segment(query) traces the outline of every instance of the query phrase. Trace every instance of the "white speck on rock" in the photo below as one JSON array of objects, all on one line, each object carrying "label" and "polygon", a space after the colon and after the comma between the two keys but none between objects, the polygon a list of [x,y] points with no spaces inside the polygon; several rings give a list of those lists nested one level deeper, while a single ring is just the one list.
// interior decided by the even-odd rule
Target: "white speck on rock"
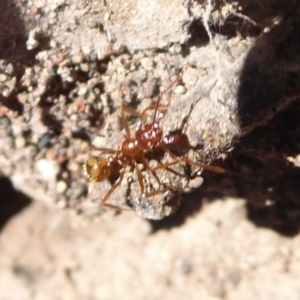
[{"label": "white speck on rock", "polygon": [[56,189],[58,193],[64,193],[66,191],[67,187],[67,185],[65,181],[60,180],[57,184]]},{"label": "white speck on rock", "polygon": [[174,89],[174,93],[177,94],[184,94],[186,92],[186,88],[184,86],[180,85],[176,86]]},{"label": "white speck on rock", "polygon": [[17,149],[21,149],[26,145],[26,141],[24,137],[23,136],[20,136],[16,137],[15,141],[15,145]]},{"label": "white speck on rock", "polygon": [[33,30],[29,32],[29,34],[28,38],[26,42],[26,46],[27,50],[32,50],[38,47],[39,45],[39,43],[37,39],[36,38],[36,34],[35,30]]},{"label": "white speck on rock", "polygon": [[94,138],[91,143],[93,146],[98,148],[105,147],[107,142],[105,138],[100,136],[98,136]]},{"label": "white speck on rock", "polygon": [[44,180],[54,181],[60,169],[59,166],[58,162],[51,160],[41,159],[36,162],[36,168],[39,173],[40,173]]}]

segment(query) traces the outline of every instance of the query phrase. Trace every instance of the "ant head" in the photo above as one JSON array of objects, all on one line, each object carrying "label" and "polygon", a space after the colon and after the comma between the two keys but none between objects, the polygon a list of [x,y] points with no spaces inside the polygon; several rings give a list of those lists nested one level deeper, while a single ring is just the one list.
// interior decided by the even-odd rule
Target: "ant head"
[{"label": "ant head", "polygon": [[107,161],[107,159],[99,157],[90,157],[86,162],[84,165],[84,168],[89,180],[94,181],[100,182],[106,180],[110,176],[111,172],[111,168]]}]

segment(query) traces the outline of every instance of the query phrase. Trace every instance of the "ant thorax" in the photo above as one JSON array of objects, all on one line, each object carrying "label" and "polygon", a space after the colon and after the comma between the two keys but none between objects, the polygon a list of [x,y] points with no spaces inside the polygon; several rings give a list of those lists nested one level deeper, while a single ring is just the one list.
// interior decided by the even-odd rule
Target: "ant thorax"
[{"label": "ant thorax", "polygon": [[163,131],[162,130],[157,122],[153,123],[155,124],[147,124],[141,128],[136,130],[136,140],[137,140],[140,147],[145,151],[149,151],[156,147],[160,142],[163,135]]},{"label": "ant thorax", "polygon": [[138,143],[135,139],[125,139],[123,142],[120,153],[119,154],[119,158],[120,160],[125,162],[128,159],[134,158],[140,154],[141,150]]}]

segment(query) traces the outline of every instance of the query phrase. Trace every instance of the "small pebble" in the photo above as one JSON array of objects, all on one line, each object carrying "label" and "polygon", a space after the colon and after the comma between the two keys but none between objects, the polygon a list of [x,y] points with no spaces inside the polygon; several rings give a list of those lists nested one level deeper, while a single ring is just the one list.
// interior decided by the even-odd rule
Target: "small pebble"
[{"label": "small pebble", "polygon": [[85,95],[86,94],[88,90],[87,91],[87,86],[81,86],[78,90],[78,95],[81,96]]},{"label": "small pebble", "polygon": [[59,193],[64,193],[67,188],[67,185],[65,181],[60,180],[60,182],[59,180],[56,186],[56,191]]},{"label": "small pebble", "polygon": [[74,161],[73,163],[73,161],[69,161],[68,168],[71,172],[76,172],[80,171],[81,167],[81,165]]},{"label": "small pebble", "polygon": [[174,88],[174,93],[177,94],[184,94],[186,92],[186,88],[182,85],[179,85]]},{"label": "small pebble", "polygon": [[106,145],[106,139],[103,137],[97,136],[99,137],[97,137],[93,139],[91,144],[95,147],[105,147]]},{"label": "small pebble", "polygon": [[20,149],[24,147],[26,143],[26,141],[24,137],[22,136],[18,136],[17,138],[16,136],[15,143],[15,147],[18,149]]},{"label": "small pebble", "polygon": [[153,68],[153,60],[147,57],[146,57],[142,59],[141,60],[140,62],[141,64],[145,70],[152,70]]},{"label": "small pebble", "polygon": [[38,47],[39,46],[39,42],[36,38],[36,32],[33,30],[29,32],[29,34],[28,38],[26,42],[26,46],[27,50],[32,50]]},{"label": "small pebble", "polygon": [[81,63],[83,59],[83,55],[81,53],[77,54],[79,53],[75,54],[74,54],[71,59],[72,59],[72,62],[76,64],[77,64]]},{"label": "small pebble", "polygon": [[51,138],[50,136],[46,134],[47,135],[42,136],[39,140],[37,144],[38,148],[40,149],[49,147],[51,144]]},{"label": "small pebble", "polygon": [[36,168],[39,173],[40,173],[44,180],[48,180],[52,181],[56,180],[56,176],[58,175],[60,169],[58,163],[55,161],[48,160],[44,159],[41,159],[36,162]]},{"label": "small pebble", "polygon": [[104,20],[107,21],[110,19],[111,15],[111,13],[110,12],[106,12],[104,16]]},{"label": "small pebble", "polygon": [[182,50],[182,48],[180,44],[178,43],[176,43],[169,48],[169,52],[174,55],[180,54]]}]

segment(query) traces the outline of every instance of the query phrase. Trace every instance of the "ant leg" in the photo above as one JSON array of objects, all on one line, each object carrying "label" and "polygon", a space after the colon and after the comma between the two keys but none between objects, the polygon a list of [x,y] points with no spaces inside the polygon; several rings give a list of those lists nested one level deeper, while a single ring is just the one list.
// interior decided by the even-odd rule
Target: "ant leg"
[{"label": "ant leg", "polygon": [[190,165],[194,165],[198,166],[203,169],[213,172],[218,173],[225,173],[225,170],[221,167],[216,166],[212,165],[207,165],[203,163],[199,162],[196,162],[186,157],[181,157],[180,160]]},{"label": "ant leg", "polygon": [[80,151],[84,152],[99,151],[105,153],[114,154],[118,151],[113,149],[107,148],[103,148],[101,147],[99,148],[91,146],[88,146],[84,148]]},{"label": "ant leg", "polygon": [[[141,114],[140,120],[143,121],[146,119],[146,115],[149,110],[154,110],[156,109],[156,105],[152,105],[148,107],[143,110]],[[167,110],[168,106],[169,105],[163,105],[161,103],[157,109],[160,110]]]},{"label": "ant leg", "polygon": [[[153,117],[153,126],[157,119],[157,112],[159,108],[160,107],[162,106],[161,103],[162,96],[170,91],[182,78],[184,71],[184,69],[181,70],[181,71],[174,82],[172,83],[171,84],[166,90],[162,91],[158,97],[155,105],[155,109]],[[164,106],[167,107],[170,105],[170,100],[169,100],[167,105]]]},{"label": "ant leg", "polygon": [[140,187],[141,193],[141,195],[144,195],[145,193],[145,188],[143,178],[141,171],[138,166],[136,162],[135,165],[135,167],[137,174]]},{"label": "ant leg", "polygon": [[[145,157],[142,157],[142,163],[146,170],[148,170],[153,176],[159,185],[162,185],[161,182],[154,171],[151,169]],[[145,187],[142,174],[140,169],[139,169],[137,165],[136,164],[136,168],[138,175],[139,181],[141,189],[141,194],[148,196],[145,193]]]},{"label": "ant leg", "polygon": [[179,173],[178,173],[172,169],[169,168],[169,167],[178,163],[182,163],[183,162],[190,165],[196,165],[203,169],[218,173],[225,173],[225,171],[223,168],[216,166],[208,165],[198,162],[196,162],[188,158],[184,157],[179,158],[177,157],[176,161],[160,165],[153,170],[155,171],[159,169],[166,169],[179,175],[183,176],[185,176]]},{"label": "ant leg", "polygon": [[130,115],[137,116],[138,118],[141,114],[139,112],[132,108],[128,107],[121,107],[120,110],[121,110],[123,115],[127,114]]},{"label": "ant leg", "polygon": [[[161,194],[170,190],[174,190],[175,189],[171,188],[169,186],[163,189],[157,190],[156,190],[147,194],[146,197],[151,197],[155,196],[159,194]],[[176,187],[175,191],[181,194],[184,192],[184,189],[180,188],[181,187]]]},{"label": "ant leg", "polygon": [[132,115],[140,117],[141,114],[134,109],[133,109],[129,107],[121,107],[120,110],[121,121],[124,129],[125,129],[127,137],[130,138],[131,138],[131,135],[127,119],[126,118],[126,114]]},{"label": "ant leg", "polygon": [[[173,190],[181,192],[182,190],[183,189],[176,187],[178,186],[169,185],[162,183],[155,172],[156,168],[151,168],[145,158],[143,156],[142,161],[143,166],[144,164],[145,169],[149,171],[153,176],[159,185],[164,185],[165,187],[166,188],[157,190],[157,193],[161,192],[162,193],[168,190]],[[170,169],[169,171],[174,171]],[[150,193],[151,194],[155,192],[156,191]],[[147,194],[148,196],[149,194],[149,193]],[[166,167],[165,169],[167,169]]]},{"label": "ant leg", "polygon": [[[145,186],[143,181],[143,177],[140,169],[139,169],[137,164],[135,164],[135,166],[137,173],[140,187],[141,193],[141,195],[147,198],[149,198],[159,194],[161,194],[170,190],[171,189],[172,191],[172,188],[170,187],[164,187],[166,188],[156,190],[149,193],[145,193]],[[161,185],[161,183],[156,174],[153,173],[149,167],[149,170],[154,176],[160,185]],[[183,192],[183,190],[179,188],[176,187],[176,191],[179,192]]]},{"label": "ant leg", "polygon": [[[225,170],[221,167],[211,165],[207,165],[203,163],[194,161],[190,159],[187,157],[178,157],[171,152],[170,150],[165,147],[162,147],[164,151],[165,151],[176,161],[174,161],[168,164],[172,165],[178,163],[178,162],[182,163],[183,162],[192,166],[193,165],[199,166],[201,168],[210,171],[218,173],[225,173]],[[163,168],[162,166],[158,166],[157,168]]]},{"label": "ant leg", "polygon": [[[126,133],[129,138],[131,137],[131,134],[129,128],[128,123],[126,119],[126,115],[131,115],[139,117],[139,122],[143,121],[146,119],[146,115],[149,110],[153,110],[155,109],[155,105],[148,107],[141,112],[143,113],[140,113],[134,109],[129,107],[121,107],[120,109],[120,113],[123,127],[125,128]],[[162,105],[159,107],[166,108],[168,107],[164,105]]]},{"label": "ant leg", "polygon": [[170,168],[172,166],[179,163],[181,161],[177,160],[172,162],[161,164],[153,169],[153,171],[155,171],[161,169],[165,169],[169,171],[174,173],[175,174],[182,176],[183,176],[185,175],[181,174]]},{"label": "ant leg", "polygon": [[117,181],[113,184],[109,191],[107,192],[105,196],[101,201],[101,205],[105,207],[113,209],[126,210],[126,209],[115,205],[109,204],[107,202],[109,198],[116,189],[121,183],[123,179],[125,172],[125,167],[120,175],[120,176]]},{"label": "ant leg", "polygon": [[134,109],[129,107],[121,107],[120,109],[120,113],[123,127],[125,128],[126,133],[129,138],[131,137],[131,134],[129,128],[128,123],[126,119],[126,115],[131,115],[139,117],[139,122],[144,121],[145,121],[146,117],[146,112],[147,114],[148,110],[152,110],[155,109],[155,106],[151,106],[144,109],[142,113],[140,113]]},{"label": "ant leg", "polygon": [[177,77],[171,84],[168,88],[161,93],[161,95],[164,94],[168,93],[177,83],[178,85],[178,83],[182,78],[183,74],[185,70],[185,68],[183,68],[180,72]]}]

